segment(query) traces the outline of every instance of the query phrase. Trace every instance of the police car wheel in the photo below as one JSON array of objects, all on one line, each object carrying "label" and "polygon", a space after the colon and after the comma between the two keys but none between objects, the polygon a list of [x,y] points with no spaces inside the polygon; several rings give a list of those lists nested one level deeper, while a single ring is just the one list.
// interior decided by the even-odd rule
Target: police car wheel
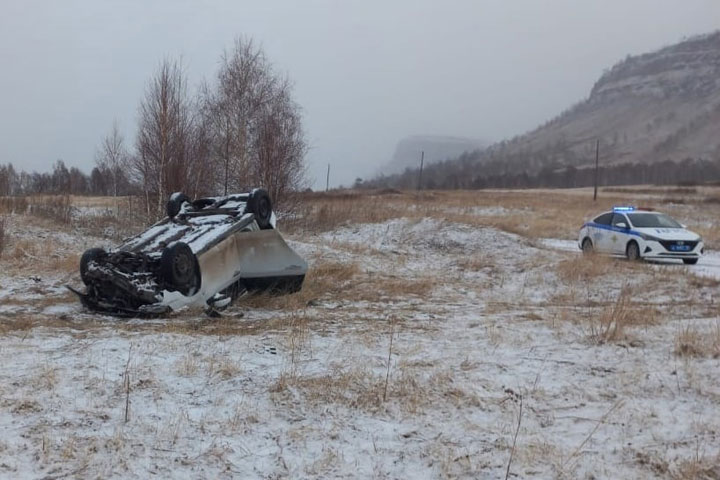
[{"label": "police car wheel", "polygon": [[627,246],[626,251],[626,255],[629,261],[635,261],[640,260],[640,253],[638,244],[636,242],[632,241]]},{"label": "police car wheel", "polygon": [[692,265],[697,264],[698,260],[697,258],[685,258],[684,260],[683,258],[683,263],[686,264]]},{"label": "police car wheel", "polygon": [[585,238],[582,243],[582,250],[583,254],[588,254],[593,253],[593,247],[592,242],[589,238]]}]

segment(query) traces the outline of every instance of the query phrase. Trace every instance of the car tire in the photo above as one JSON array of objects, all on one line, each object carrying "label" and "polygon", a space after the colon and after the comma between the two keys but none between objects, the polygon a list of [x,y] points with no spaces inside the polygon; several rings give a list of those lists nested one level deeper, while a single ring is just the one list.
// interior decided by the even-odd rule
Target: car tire
[{"label": "car tire", "polygon": [[85,285],[89,285],[91,282],[87,275],[88,271],[88,266],[91,261],[99,260],[107,256],[107,254],[104,249],[100,248],[92,248],[85,251],[81,257],[80,262],[80,275],[82,280]]},{"label": "car tire", "polygon": [[698,260],[697,258],[686,258],[682,259],[684,264],[690,265],[694,265],[697,264]]},{"label": "car tire", "polygon": [[178,192],[171,195],[166,205],[166,210],[167,216],[171,219],[175,217],[180,211],[183,203],[187,202],[191,202],[191,200],[188,196],[183,193]]},{"label": "car tire", "polygon": [[627,244],[626,250],[626,256],[629,261],[638,261],[641,259],[640,254],[640,250],[638,245],[636,241],[632,241]]},{"label": "car tire", "polygon": [[585,238],[582,242],[582,252],[585,256],[594,252],[592,241],[588,238]]},{"label": "car tire", "polygon": [[264,189],[256,189],[250,194],[245,211],[253,214],[260,229],[272,229],[271,219],[272,215],[272,204],[268,192]]},{"label": "car tire", "polygon": [[199,291],[201,280],[198,261],[195,255],[187,244],[182,242],[176,242],[167,247],[163,250],[160,262],[160,275],[165,286],[169,290],[178,291],[184,295],[190,296]]}]

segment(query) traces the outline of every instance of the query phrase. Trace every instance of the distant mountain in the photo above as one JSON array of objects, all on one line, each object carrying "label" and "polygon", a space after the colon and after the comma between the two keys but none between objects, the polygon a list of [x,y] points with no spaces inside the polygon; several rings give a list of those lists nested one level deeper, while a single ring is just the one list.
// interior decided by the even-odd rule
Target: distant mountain
[{"label": "distant mountain", "polygon": [[466,152],[474,151],[486,147],[486,143],[476,139],[434,135],[417,135],[404,138],[398,142],[392,160],[380,170],[381,174],[389,175],[403,172],[407,168],[416,168],[420,165],[421,152],[424,152],[424,164],[429,165],[444,160],[455,158]]},{"label": "distant mountain", "polygon": [[[720,32],[691,38],[651,53],[628,57],[605,72],[591,89],[589,97],[533,131],[494,145],[483,151],[462,155],[455,160],[439,164],[427,172],[428,184],[440,188],[481,188],[487,186],[579,186],[593,182],[586,168],[594,164],[596,139],[600,141],[601,183],[670,183],[674,181],[720,180]],[[381,183],[399,186],[412,186],[414,175],[383,178]]]},{"label": "distant mountain", "polygon": [[522,151],[543,153],[559,152],[561,163],[580,165],[592,162],[593,139],[599,138],[606,158],[612,162],[642,161],[651,163],[671,159],[710,157],[719,153],[720,139],[720,32],[690,39],[655,52],[628,58],[614,66],[599,79],[592,89],[589,98],[536,130],[516,139],[504,149],[509,153]]}]

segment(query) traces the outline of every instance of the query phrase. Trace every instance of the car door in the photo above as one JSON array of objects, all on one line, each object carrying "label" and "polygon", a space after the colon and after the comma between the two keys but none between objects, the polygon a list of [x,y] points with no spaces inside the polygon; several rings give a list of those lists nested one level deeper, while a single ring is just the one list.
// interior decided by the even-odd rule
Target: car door
[{"label": "car door", "polygon": [[590,231],[590,235],[594,248],[597,252],[608,253],[610,248],[609,239],[611,233],[611,222],[613,215],[612,211],[609,213],[605,213],[595,218],[589,226]]},{"label": "car door", "polygon": [[624,214],[618,213],[614,213],[611,221],[612,231],[610,233],[608,240],[609,246],[608,244],[609,253],[625,255],[626,246],[630,238],[630,232],[628,219]]}]

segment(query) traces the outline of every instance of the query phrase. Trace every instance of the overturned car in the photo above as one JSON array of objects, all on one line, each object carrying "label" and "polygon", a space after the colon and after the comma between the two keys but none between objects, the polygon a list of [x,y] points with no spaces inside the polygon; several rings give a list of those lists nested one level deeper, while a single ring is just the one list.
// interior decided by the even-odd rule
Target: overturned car
[{"label": "overturned car", "polygon": [[98,248],[90,248],[81,257],[80,272],[86,291],[73,290],[88,309],[119,316],[152,316],[161,315],[185,306],[198,305],[211,310],[224,308],[239,296],[249,291],[266,290],[276,293],[292,293],[301,289],[308,264],[288,246],[275,228],[275,218],[268,193],[261,188],[248,193],[192,200],[182,193],[174,193],[167,203],[167,217],[153,225],[144,232],[129,239],[115,249],[108,251]]}]

